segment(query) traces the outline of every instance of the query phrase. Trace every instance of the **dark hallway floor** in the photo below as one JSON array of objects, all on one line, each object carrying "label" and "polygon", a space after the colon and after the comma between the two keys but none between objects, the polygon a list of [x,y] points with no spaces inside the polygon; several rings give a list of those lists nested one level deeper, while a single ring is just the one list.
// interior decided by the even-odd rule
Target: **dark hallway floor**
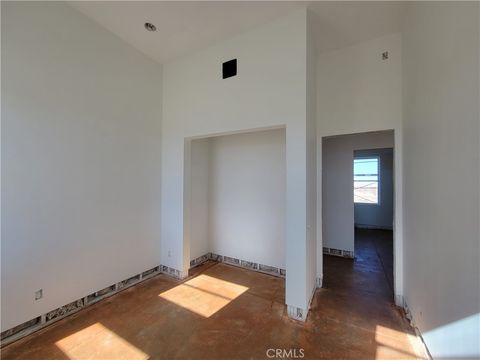
[{"label": "dark hallway floor", "polygon": [[54,360],[121,359],[131,360],[148,359],[269,359],[276,349],[290,351],[291,359],[295,349],[297,357],[302,353],[306,359],[416,359],[415,349],[421,349],[401,311],[392,304],[391,293],[387,278],[377,265],[367,264],[369,258],[374,258],[368,237],[364,237],[365,250],[357,249],[359,257],[356,262],[347,259],[325,256],[325,288],[317,289],[306,324],[288,318],[284,302],[285,280],[220,263],[210,262],[194,269],[189,278],[180,282],[161,274],[102,301],[35,334],[2,349],[2,359]]},{"label": "dark hallway floor", "polygon": [[[379,274],[380,278],[384,277],[386,284],[380,281],[375,286],[376,290],[383,289],[387,295],[387,285],[390,290],[388,295],[393,302],[393,232],[390,230],[379,230],[355,229],[355,261],[354,266],[357,272],[367,272]],[[365,290],[370,290],[371,286],[365,286]]]}]

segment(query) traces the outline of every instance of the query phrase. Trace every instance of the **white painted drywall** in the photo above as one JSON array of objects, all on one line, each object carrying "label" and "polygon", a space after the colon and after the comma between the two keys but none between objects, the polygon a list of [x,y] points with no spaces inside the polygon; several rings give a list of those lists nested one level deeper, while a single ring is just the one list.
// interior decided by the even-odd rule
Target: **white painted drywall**
[{"label": "white painted drywall", "polygon": [[404,125],[405,263],[405,299],[429,349],[434,358],[476,358],[480,356],[480,335],[479,198],[480,194],[479,173],[479,4],[475,2],[420,2],[410,4],[404,27],[403,53],[404,77]]},{"label": "white painted drywall", "polygon": [[[331,52],[318,54],[317,61],[317,188],[322,189],[322,137],[394,129],[395,133],[395,151],[394,155],[395,175],[394,207],[395,219],[394,232],[395,274],[394,284],[397,304],[401,305],[403,271],[402,266],[403,259],[402,240],[403,203],[402,166],[402,98],[401,33],[395,33]],[[317,252],[317,277],[323,277],[322,264],[322,249],[324,245],[322,239],[322,216],[322,193],[318,190],[317,197]],[[389,60],[382,60],[383,51],[389,51]]]},{"label": "white painted drywall", "polygon": [[[184,183],[185,165],[189,169],[189,156],[185,156],[185,151],[192,138],[276,127],[286,127],[286,257],[287,277],[286,282],[287,304],[307,309],[306,284],[307,193],[306,98],[306,58],[307,54],[306,31],[306,10],[301,10],[281,19],[233,38],[197,53],[164,65],[162,136],[162,224],[161,229],[162,263],[185,272],[188,268],[190,257],[190,239],[184,225],[190,222],[189,206],[190,196],[183,191],[191,187]],[[221,63],[234,58],[238,58],[238,75],[225,80],[221,78]]]},{"label": "white painted drywall", "polygon": [[[379,160],[379,200],[377,204],[354,203],[354,222],[356,227],[376,229],[392,229],[393,227],[393,166],[393,148],[386,148],[384,149],[362,150],[354,151],[354,157],[377,157]],[[393,147],[393,138],[392,145]]]},{"label": "white painted drywall", "polygon": [[307,144],[307,156],[306,160],[307,164],[307,235],[306,258],[306,272],[307,276],[306,283],[306,296],[311,302],[317,283],[317,265],[316,261],[317,245],[317,137],[316,128],[317,124],[316,111],[316,57],[317,55],[315,27],[315,18],[312,13],[307,11],[307,28],[306,73],[307,77],[306,84],[306,107],[307,135],[306,140]]},{"label": "white painted drywall", "polygon": [[[396,33],[331,52],[319,54],[317,62],[317,114],[318,120],[317,129],[319,136],[328,136],[394,129],[401,124],[402,105],[401,98],[402,94],[401,51],[401,33]],[[382,54],[387,50],[389,54],[388,60],[382,60]]]},{"label": "white painted drywall", "polygon": [[[157,265],[160,261],[160,169],[161,66],[153,62],[67,5],[57,2],[2,2],[2,241],[1,245],[2,267],[2,331]],[[43,288],[44,298],[34,302],[34,291]]]},{"label": "white painted drywall", "polygon": [[353,191],[353,167],[354,151],[359,150],[390,148],[394,146],[394,136],[392,131],[383,131],[330,137],[324,138],[322,151],[323,157],[323,211],[323,246],[348,251],[354,251],[354,214]]},{"label": "white painted drywall", "polygon": [[191,170],[190,174],[191,178],[190,184],[191,188],[191,199],[190,204],[191,210],[190,233],[191,238],[190,261],[211,252],[210,241],[209,223],[210,219],[209,214],[210,210],[210,195],[209,188],[211,180],[210,155],[210,138],[204,138],[191,141]]},{"label": "white painted drywall", "polygon": [[[210,139],[211,144],[210,203],[210,229],[211,251],[215,253],[285,269],[285,224],[286,200],[285,196],[286,184],[285,129],[273,130],[215,137]],[[191,234],[191,245],[196,241],[196,234]]]}]

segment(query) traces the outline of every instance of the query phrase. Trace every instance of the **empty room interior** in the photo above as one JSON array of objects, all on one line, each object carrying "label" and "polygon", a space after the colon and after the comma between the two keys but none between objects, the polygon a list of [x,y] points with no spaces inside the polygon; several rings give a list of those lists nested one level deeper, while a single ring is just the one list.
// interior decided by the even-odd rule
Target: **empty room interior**
[{"label": "empty room interior", "polygon": [[480,2],[324,1],[1,1],[1,359],[50,360],[241,359],[480,359]]}]

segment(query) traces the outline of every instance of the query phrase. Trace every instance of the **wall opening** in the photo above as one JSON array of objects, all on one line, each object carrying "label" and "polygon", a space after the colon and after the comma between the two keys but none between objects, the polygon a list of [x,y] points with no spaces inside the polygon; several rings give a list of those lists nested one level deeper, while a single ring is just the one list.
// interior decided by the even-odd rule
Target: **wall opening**
[{"label": "wall opening", "polygon": [[255,270],[285,275],[286,169],[286,151],[285,128],[265,130],[194,139],[190,143],[190,169],[184,173],[191,178],[185,183],[189,185],[189,214],[187,223],[190,251],[190,264],[195,265],[205,259],[204,255],[213,254],[235,265],[245,265]]},{"label": "wall opening", "polygon": [[[380,131],[327,137],[322,138],[322,224],[324,279],[325,286],[330,286],[337,281],[345,286],[357,287],[361,285],[365,291],[370,291],[391,301],[394,294],[394,249],[393,245],[394,237],[394,131]],[[358,284],[341,281],[342,276],[366,279],[364,283]],[[344,266],[349,275],[338,270],[338,266]]]}]

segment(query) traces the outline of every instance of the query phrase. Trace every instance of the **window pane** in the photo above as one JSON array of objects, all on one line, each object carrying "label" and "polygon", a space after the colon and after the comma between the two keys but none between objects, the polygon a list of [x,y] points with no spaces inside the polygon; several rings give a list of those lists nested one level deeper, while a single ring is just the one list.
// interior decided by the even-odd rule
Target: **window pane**
[{"label": "window pane", "polygon": [[354,160],[354,203],[365,203],[378,204],[378,192],[379,158],[358,158]]}]

